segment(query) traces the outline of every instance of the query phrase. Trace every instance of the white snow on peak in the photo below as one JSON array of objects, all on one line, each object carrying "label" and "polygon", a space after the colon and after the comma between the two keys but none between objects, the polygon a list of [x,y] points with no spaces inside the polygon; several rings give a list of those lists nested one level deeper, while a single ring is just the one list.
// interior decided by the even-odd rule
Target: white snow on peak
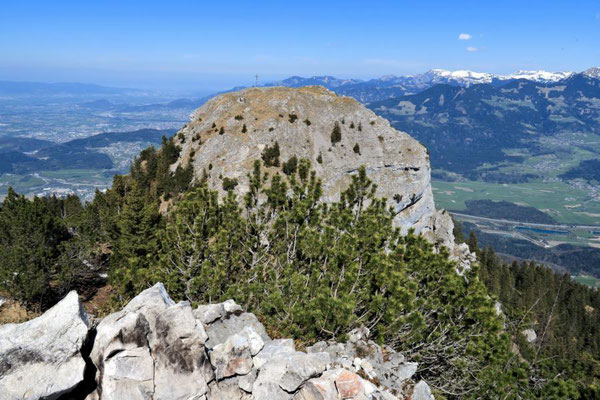
[{"label": "white snow on peak", "polygon": [[513,74],[498,76],[498,79],[506,80],[511,79],[523,79],[535,81],[540,82],[556,82],[569,77],[575,73],[573,72],[551,72],[540,70],[536,71],[520,70]]},{"label": "white snow on peak", "polygon": [[451,71],[440,69],[433,69],[426,73],[433,76],[433,81],[441,80],[452,81],[456,81],[467,85],[471,84],[482,83],[488,83],[493,81],[494,75],[487,73],[476,72],[467,70],[461,70]]},{"label": "white snow on peak", "polygon": [[[430,77],[433,82],[456,82],[468,86],[472,84],[485,83],[490,83],[495,79],[500,80],[523,79],[544,83],[555,82],[565,79],[573,75],[575,72],[550,72],[541,70],[535,71],[521,70],[515,73],[506,75],[498,75],[487,73],[477,72],[466,70],[460,70],[452,71],[441,69],[433,69],[422,75]],[[600,74],[600,68],[595,73]]]},{"label": "white snow on peak", "polygon": [[583,72],[583,74],[589,77],[596,78],[600,78],[600,67],[592,67]]},{"label": "white snow on peak", "polygon": [[491,74],[485,73],[476,72],[467,70],[461,70],[451,71],[440,69],[432,69],[431,72],[439,76],[457,78],[467,78],[482,79],[486,79],[492,76]]}]

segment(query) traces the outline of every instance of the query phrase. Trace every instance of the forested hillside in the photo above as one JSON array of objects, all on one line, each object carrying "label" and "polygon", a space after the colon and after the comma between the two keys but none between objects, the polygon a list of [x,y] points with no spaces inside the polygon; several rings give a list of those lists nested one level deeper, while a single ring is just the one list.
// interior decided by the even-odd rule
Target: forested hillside
[{"label": "forested hillside", "polygon": [[[0,292],[35,310],[44,310],[73,287],[90,297],[105,284],[100,273],[106,271],[112,299],[104,311],[119,306],[157,281],[163,281],[174,298],[200,302],[214,302],[232,298],[259,316],[273,336],[291,335],[305,345],[321,339],[340,338],[351,329],[366,324],[373,337],[419,362],[418,377],[426,379],[441,398],[588,398],[598,394],[598,294],[538,266],[503,265],[490,251],[477,250],[474,237],[468,240],[483,262],[460,276],[445,252],[437,253],[429,242],[413,233],[403,237],[392,225],[393,213],[385,200],[374,197],[374,186],[362,168],[335,204],[321,202],[321,183],[306,159],[286,164],[281,173],[266,176],[258,159],[250,176],[251,189],[244,199],[237,199],[231,190],[223,199],[203,182],[191,182],[191,171],[181,167],[173,173],[168,168],[180,152],[173,140],[164,140],[161,150],[146,149],[134,163],[130,176],[116,176],[111,190],[97,193],[92,203],[81,204],[76,197],[27,199],[11,191],[0,208]],[[540,340],[531,344],[523,343],[520,330],[533,327]],[[496,314],[494,299],[501,300],[504,315]],[[168,214],[158,213],[168,200],[171,204]]]},{"label": "forested hillside", "polygon": [[[566,274],[561,275],[548,268],[529,262],[515,262],[508,264],[504,262],[497,256],[492,248],[480,248],[475,235],[472,230],[467,241],[471,249],[476,252],[480,261],[479,278],[485,285],[490,295],[498,299],[501,305],[505,320],[504,325],[506,330],[511,336],[515,355],[526,362],[528,370],[528,380],[531,387],[542,387],[550,382],[551,389],[547,398],[597,398],[600,373],[598,358],[600,351],[600,292],[575,282]],[[528,329],[534,330],[537,338],[529,343],[523,332]],[[456,234],[460,238],[462,234],[459,227]],[[587,382],[589,387],[582,386],[582,382]]]},{"label": "forested hillside", "polygon": [[486,83],[463,87],[439,84],[418,93],[370,103],[369,108],[390,120],[393,126],[400,130],[409,132],[429,148],[432,156],[432,163],[435,167],[462,174],[470,179],[485,179],[486,174],[494,173],[495,169],[490,167],[502,162],[521,161],[518,156],[505,151],[509,149],[527,149],[532,155],[543,154],[545,149],[538,143],[538,138],[566,132],[585,132],[597,134],[599,110],[597,104],[600,97],[600,83],[596,77],[582,72],[557,82],[543,83],[526,80],[513,80],[500,85]]}]

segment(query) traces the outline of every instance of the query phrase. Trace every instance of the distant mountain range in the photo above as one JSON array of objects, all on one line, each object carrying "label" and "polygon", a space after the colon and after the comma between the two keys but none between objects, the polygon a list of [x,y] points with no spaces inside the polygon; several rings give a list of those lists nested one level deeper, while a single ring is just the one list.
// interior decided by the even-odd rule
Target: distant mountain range
[{"label": "distant mountain range", "polygon": [[[538,83],[555,83],[577,74],[573,72],[520,71],[513,74],[499,75],[469,71],[465,70],[451,71],[440,69],[433,69],[421,74],[404,76],[388,75],[365,81],[353,79],[341,79],[330,76],[315,76],[308,78],[294,76],[284,80],[265,84],[264,86],[282,86],[297,87],[311,85],[322,85],[339,94],[356,98],[360,102],[366,103],[418,93],[438,84],[445,84],[466,87],[477,84],[490,84],[498,86],[517,80],[526,80]],[[599,77],[600,69],[592,68],[582,73],[594,77]]]},{"label": "distant mountain range", "polygon": [[[293,77],[263,85],[297,87],[311,85],[321,85],[339,94],[353,97],[390,121],[396,128],[407,132],[422,142],[430,149],[433,165],[474,179],[478,178],[476,169],[487,163],[496,163],[512,159],[504,150],[508,148],[525,147],[534,152],[539,151],[535,138],[568,131],[600,133],[600,68],[592,68],[580,73],[569,72],[519,71],[513,74],[501,75],[460,70],[454,71],[435,69],[421,74],[406,76],[389,75],[370,80],[342,79],[331,76]],[[118,103],[119,99],[96,97],[91,100],[78,103],[78,107],[95,112],[175,112],[185,115],[203,104],[213,96],[194,99],[181,98],[167,102],[151,102],[139,104]],[[0,82],[0,95],[10,93],[79,93],[87,91],[111,93],[115,90],[125,90],[85,84],[44,84]],[[26,165],[30,156],[14,154],[4,160],[14,166],[14,160],[22,160],[21,165]],[[105,162],[98,159],[96,165]]]},{"label": "distant mountain range", "polygon": [[513,148],[527,148],[533,152],[541,151],[537,145],[539,136],[549,136],[563,132],[584,132],[600,134],[600,77],[597,69],[577,74],[571,74],[566,78],[555,81],[543,82],[523,79],[507,80],[500,85],[493,82],[471,85],[467,87],[439,84],[415,94],[369,103],[368,107],[378,114],[388,119],[396,129],[405,131],[424,143],[430,149],[433,166],[468,175],[473,178],[474,169],[486,163],[491,164],[511,159],[503,150]]}]

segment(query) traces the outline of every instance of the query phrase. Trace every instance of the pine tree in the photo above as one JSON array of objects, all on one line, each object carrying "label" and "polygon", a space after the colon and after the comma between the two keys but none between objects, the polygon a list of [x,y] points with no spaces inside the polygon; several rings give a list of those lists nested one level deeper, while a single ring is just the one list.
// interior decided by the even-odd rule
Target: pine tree
[{"label": "pine tree", "polygon": [[0,290],[9,294],[14,299],[23,302],[27,307],[39,310],[43,308],[47,302],[54,301],[51,297],[53,293],[49,284],[56,276],[56,261],[59,255],[58,246],[70,237],[63,220],[57,215],[57,210],[50,208],[47,199],[34,198],[30,200],[17,193],[10,187],[0,210]]},{"label": "pine tree", "polygon": [[292,156],[288,161],[283,163],[282,167],[282,171],[287,175],[295,174],[297,170],[298,160],[296,156]]},{"label": "pine tree", "polygon": [[341,141],[342,137],[342,133],[341,128],[338,122],[336,121],[332,130],[330,139],[331,139],[332,146]]},{"label": "pine tree", "polygon": [[148,202],[146,196],[141,188],[133,181],[131,189],[126,197],[122,212],[119,217],[118,224],[119,235],[114,243],[113,254],[111,258],[109,279],[112,285],[117,288],[122,300],[126,299],[136,294],[147,286],[151,279],[150,275],[152,267],[156,260],[158,244],[156,235],[161,222],[156,205],[152,202]]}]

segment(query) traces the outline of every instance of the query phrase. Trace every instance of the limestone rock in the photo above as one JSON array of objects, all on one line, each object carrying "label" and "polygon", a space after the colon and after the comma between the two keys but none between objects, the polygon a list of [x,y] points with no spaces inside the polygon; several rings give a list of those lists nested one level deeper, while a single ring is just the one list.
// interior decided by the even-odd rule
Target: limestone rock
[{"label": "limestone rock", "polygon": [[239,389],[238,383],[236,378],[231,378],[220,381],[213,381],[209,386],[209,390],[207,394],[207,398],[211,400],[250,400],[251,398],[248,394]]},{"label": "limestone rock", "polygon": [[525,338],[528,343],[532,343],[537,339],[537,335],[535,331],[532,329],[526,329],[521,332],[521,333]]},{"label": "limestone rock", "polygon": [[424,381],[420,381],[413,387],[413,391],[411,396],[410,399],[413,400],[434,400],[434,396],[432,395],[431,390],[428,384]]},{"label": "limestone rock", "polygon": [[[189,122],[179,131],[177,144],[182,147],[181,155],[172,169],[192,163],[197,181],[206,172],[209,185],[223,193],[221,177],[236,179],[238,184],[235,190],[240,196],[249,190],[247,174],[251,172],[254,160],[260,160],[264,149],[278,141],[281,164],[293,156],[309,159],[323,183],[324,201],[338,200],[341,191],[347,187],[360,165],[365,165],[369,176],[377,186],[377,196],[388,198],[396,213],[395,222],[404,232],[413,227],[417,233],[428,234],[434,243],[441,242],[450,246],[453,242],[452,232],[443,228],[437,229],[435,224],[446,217],[436,214],[430,182],[429,156],[424,146],[404,132],[397,131],[388,122],[349,97],[340,97],[323,87],[314,86],[298,88],[277,87],[248,89],[223,94],[212,99],[193,113]],[[331,134],[336,123],[341,129],[341,141],[332,144]],[[272,175],[279,167],[269,167]],[[359,151],[352,151],[358,143]]]},{"label": "limestone rock", "polygon": [[[407,361],[400,355],[369,340],[369,329],[361,328],[351,331],[349,343],[321,342],[310,348],[308,353],[296,351],[293,339],[271,340],[255,316],[245,312],[234,301],[202,306],[193,311],[188,302],[173,303],[162,284],[158,284],[134,298],[123,310],[107,316],[94,328],[90,328],[87,318],[74,292],[39,318],[23,324],[0,326],[0,399],[58,399],[64,395],[82,399],[96,384],[96,390],[86,396],[86,400],[292,400],[337,400],[342,399],[365,400],[398,400],[391,392],[400,394],[404,388],[414,399],[428,400],[432,398],[429,388],[423,381],[413,387],[411,379],[418,365]],[[91,377],[94,363],[97,376]]]},{"label": "limestone rock", "polygon": [[205,305],[200,305],[194,312],[194,316],[198,319],[205,324],[210,324],[218,319],[225,317],[231,314],[241,314],[242,310],[240,306],[230,299],[222,303]]},{"label": "limestone rock", "polygon": [[335,380],[335,385],[339,396],[343,399],[353,398],[357,396],[363,389],[361,378],[357,375],[346,370],[343,370],[337,377]]},{"label": "limestone rock", "polygon": [[183,399],[198,398],[206,393],[208,382],[213,379],[214,374],[207,357],[204,345],[207,339],[207,335],[202,324],[195,319],[189,303],[185,302],[175,304],[168,296],[162,284],[158,284],[135,297],[122,311],[109,315],[99,324],[91,358],[97,368],[98,391],[103,399]]},{"label": "limestone rock", "polygon": [[402,354],[400,354],[389,348],[383,348],[374,342],[368,339],[369,331],[365,328],[359,328],[350,332],[348,343],[326,342],[319,342],[307,349],[308,352],[325,352],[330,355],[332,363],[353,372],[364,374],[370,379],[379,381],[382,387],[401,394],[406,383],[413,377],[417,370],[419,364],[412,362],[407,362]]},{"label": "limestone rock", "polygon": [[258,370],[254,367],[248,374],[241,376],[238,377],[238,384],[239,388],[248,393],[252,392],[253,385],[256,379],[258,374]]},{"label": "limestone rock", "polygon": [[255,368],[259,369],[268,361],[272,358],[278,355],[293,353],[295,352],[295,346],[293,340],[289,339],[279,339],[268,342],[263,349],[255,356],[253,360]]},{"label": "limestone rock", "polygon": [[85,361],[80,353],[88,334],[89,324],[88,318],[79,301],[77,293],[72,291],[65,298],[41,316],[30,321],[20,324],[9,324],[0,326],[0,396],[3,400],[24,399],[55,398],[74,389],[84,378]]},{"label": "limestone rock", "polygon": [[316,377],[324,372],[329,362],[329,357],[327,353],[316,353],[308,354],[300,352],[286,354],[280,354],[268,360],[261,368],[257,378],[253,385],[252,393],[256,400],[289,399],[293,396],[289,394],[296,391],[302,383],[311,378]]},{"label": "limestone rock", "polygon": [[[265,342],[270,340],[263,325],[259,322],[255,315],[250,313],[241,312],[241,308],[235,307],[230,303],[227,311],[223,307],[223,312],[219,318],[215,320],[207,326],[206,331],[208,338],[205,345],[208,349],[212,349],[216,346],[225,342],[231,336],[242,331],[248,326]],[[198,309],[194,315],[199,316]],[[208,319],[214,318],[212,316]]]},{"label": "limestone rock", "polygon": [[247,326],[238,334],[231,335],[226,341],[215,346],[210,353],[210,359],[215,371],[217,380],[236,375],[243,375],[247,374],[252,370],[253,364],[252,356],[257,354],[263,347],[264,343],[260,336],[256,333],[252,327]]},{"label": "limestone rock", "polygon": [[344,369],[336,369],[328,370],[319,377],[308,380],[297,393],[294,397],[294,400],[328,400],[351,399],[361,400],[374,399],[397,400],[397,398],[390,393],[378,388],[370,382],[365,380],[356,374]]},{"label": "limestone rock", "polygon": [[80,353],[88,334],[89,324],[88,318],[79,301],[77,293],[72,291],[65,298],[41,316],[30,321],[20,324],[8,324],[0,326],[0,392],[2,400],[22,399],[55,398],[70,391],[84,379],[85,362]]}]

